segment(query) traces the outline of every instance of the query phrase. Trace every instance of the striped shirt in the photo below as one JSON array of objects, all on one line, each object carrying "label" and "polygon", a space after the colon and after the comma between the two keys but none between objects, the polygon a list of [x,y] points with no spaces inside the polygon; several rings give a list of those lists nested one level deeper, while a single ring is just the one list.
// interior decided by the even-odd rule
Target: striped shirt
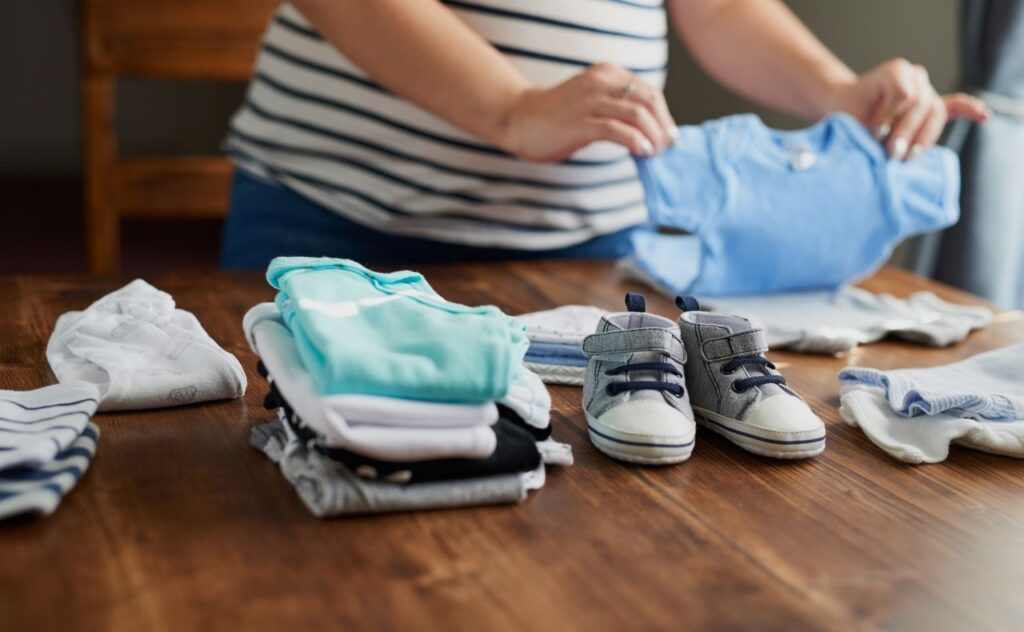
[{"label": "striped shirt", "polygon": [[[382,88],[326,41],[294,7],[284,3],[265,34],[246,99],[232,121],[225,147],[238,167],[258,177],[274,180],[351,220],[383,232],[479,246],[534,250],[561,248],[644,222],[647,216],[634,163],[624,147],[596,142],[557,164],[527,163],[487,144]],[[552,86],[603,60],[619,64],[656,86],[663,85],[666,60],[666,22],[662,0],[448,0],[443,4],[502,53],[536,86]]]},{"label": "striped shirt", "polygon": [[21,466],[0,471],[0,519],[26,514],[45,516],[54,512],[64,496],[74,487],[86,472],[95,454],[100,431],[96,425],[89,422],[69,446],[56,455],[54,459],[37,467]]},{"label": "striped shirt", "polygon": [[50,461],[69,446],[81,433],[97,408],[99,398],[96,386],[85,382],[72,382],[53,385],[31,391],[0,391],[0,471],[14,467],[38,467]]}]

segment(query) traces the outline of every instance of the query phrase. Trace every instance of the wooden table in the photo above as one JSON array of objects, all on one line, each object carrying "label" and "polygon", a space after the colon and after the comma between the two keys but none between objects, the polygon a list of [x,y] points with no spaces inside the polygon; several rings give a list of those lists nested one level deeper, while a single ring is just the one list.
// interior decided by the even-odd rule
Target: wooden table
[{"label": "wooden table", "polygon": [[[871,628],[925,629],[1021,628],[1024,613],[1024,462],[957,449],[943,465],[909,466],[897,463],[838,418],[836,371],[848,364],[888,367],[936,365],[1024,339],[1020,313],[1001,314],[994,325],[951,349],[933,350],[896,342],[869,345],[841,358],[770,354],[830,427],[825,455],[796,463],[757,458],[702,430],[690,462],[665,468],[630,467],[608,459],[589,445],[577,387],[553,387],[555,436],[574,445],[576,465],[551,472],[546,487],[518,506],[319,521],[311,517],[271,462],[248,445],[249,428],[271,417],[260,404],[265,391],[239,326],[246,308],[273,295],[259,275],[153,278],[247,366],[251,387],[243,400],[140,413],[97,415],[103,433],[92,469],[51,518],[19,521],[0,526],[0,629],[54,629],[421,629],[617,629],[749,628],[789,630]],[[424,268],[432,284],[451,300],[473,304],[493,302],[512,314],[583,301],[618,310],[625,289],[606,264],[541,262]],[[58,314],[87,304],[121,284],[70,278],[17,277],[0,282],[0,388],[29,390],[54,381],[43,356],[45,344]],[[891,269],[864,285],[901,296],[926,287],[953,301],[976,302],[968,296]],[[674,317],[675,309],[667,299],[648,297],[651,310]]]}]

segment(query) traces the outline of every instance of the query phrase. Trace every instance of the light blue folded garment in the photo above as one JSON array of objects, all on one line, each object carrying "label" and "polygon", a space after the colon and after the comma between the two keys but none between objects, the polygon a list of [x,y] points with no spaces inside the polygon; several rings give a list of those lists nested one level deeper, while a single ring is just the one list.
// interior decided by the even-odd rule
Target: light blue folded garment
[{"label": "light blue folded garment", "polygon": [[681,126],[679,141],[657,157],[636,160],[650,215],[650,226],[633,232],[634,253],[629,264],[653,283],[680,293],[723,296],[837,287],[870,274],[887,260],[892,250],[903,238],[953,225],[959,217],[959,166],[954,152],[937,146],[913,161],[888,160],[884,150],[858,121],[839,113],[806,130],[786,132],[769,129],[754,115],[731,116],[696,126]]},{"label": "light blue folded garment", "polygon": [[301,358],[321,395],[355,393],[421,400],[470,403],[500,400],[518,377],[528,343],[524,326],[492,306],[470,307],[448,302],[436,293],[419,273],[408,271],[380,274],[350,260],[326,258],[280,257],[272,260],[266,275],[271,285],[280,290],[275,300],[285,322],[295,336]]},{"label": "light blue folded garment", "polygon": [[879,387],[885,390],[885,397],[894,412],[903,416],[933,415],[951,411],[967,416],[994,421],[1024,421],[1024,342],[977,355],[955,363],[924,369],[903,369],[884,371],[869,368],[849,367],[838,373],[839,381],[845,388],[862,387]]},{"label": "light blue folded garment", "polygon": [[579,358],[588,359],[579,344],[571,343],[557,343],[538,341],[531,341],[527,353],[528,356],[539,357],[558,357]]},{"label": "light blue folded garment", "polygon": [[525,361],[532,364],[538,364],[562,366],[586,366],[588,360],[579,345],[575,344],[552,343],[531,341],[525,357]]}]

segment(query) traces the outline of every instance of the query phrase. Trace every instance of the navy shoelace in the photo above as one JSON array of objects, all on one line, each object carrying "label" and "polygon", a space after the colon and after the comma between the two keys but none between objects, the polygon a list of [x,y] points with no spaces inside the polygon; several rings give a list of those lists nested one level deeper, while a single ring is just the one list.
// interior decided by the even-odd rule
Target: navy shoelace
[{"label": "navy shoelace", "polygon": [[[753,387],[767,384],[786,385],[786,379],[782,375],[772,374],[765,374],[737,380],[731,384],[734,391],[741,393]],[[770,361],[759,355],[745,355],[736,357],[730,360],[722,367],[721,372],[726,375],[733,373],[740,367],[746,365],[759,365],[773,370],[777,367]]]},{"label": "navy shoelace", "polygon": [[[615,382],[608,384],[607,391],[611,396],[624,392],[631,391],[652,390],[669,392],[680,398],[685,392],[682,384],[658,380],[631,380],[626,382]],[[675,365],[665,362],[643,362],[622,365],[606,371],[606,375],[611,376],[629,373],[635,371],[656,371],[668,373],[682,378],[682,373]]]}]

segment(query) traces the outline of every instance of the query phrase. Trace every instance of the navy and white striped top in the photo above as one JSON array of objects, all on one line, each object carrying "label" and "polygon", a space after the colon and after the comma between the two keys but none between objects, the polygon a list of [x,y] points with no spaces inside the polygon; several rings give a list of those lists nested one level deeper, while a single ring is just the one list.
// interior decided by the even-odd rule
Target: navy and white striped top
[{"label": "navy and white striped top", "polygon": [[[293,6],[283,4],[267,30],[244,103],[233,119],[226,146],[236,165],[255,175],[279,181],[306,197],[354,221],[384,232],[465,244],[531,250],[561,248],[646,221],[646,209],[633,161],[624,147],[597,142],[557,165],[522,162],[385,90],[325,41]],[[660,0],[447,0],[443,3],[505,55],[534,85],[553,86],[599,61],[618,63],[659,87],[663,84],[666,59],[666,18]]]},{"label": "navy and white striped top", "polygon": [[37,467],[50,461],[71,444],[81,433],[97,408],[99,399],[98,391],[95,385],[83,382],[71,382],[52,385],[31,391],[0,391],[0,471],[16,466]]},{"label": "navy and white striped top", "polygon": [[65,495],[78,483],[88,469],[95,455],[100,432],[95,424],[88,422],[77,437],[51,460],[36,467],[22,466],[0,470],[0,519],[27,514],[42,516],[53,514]]}]

